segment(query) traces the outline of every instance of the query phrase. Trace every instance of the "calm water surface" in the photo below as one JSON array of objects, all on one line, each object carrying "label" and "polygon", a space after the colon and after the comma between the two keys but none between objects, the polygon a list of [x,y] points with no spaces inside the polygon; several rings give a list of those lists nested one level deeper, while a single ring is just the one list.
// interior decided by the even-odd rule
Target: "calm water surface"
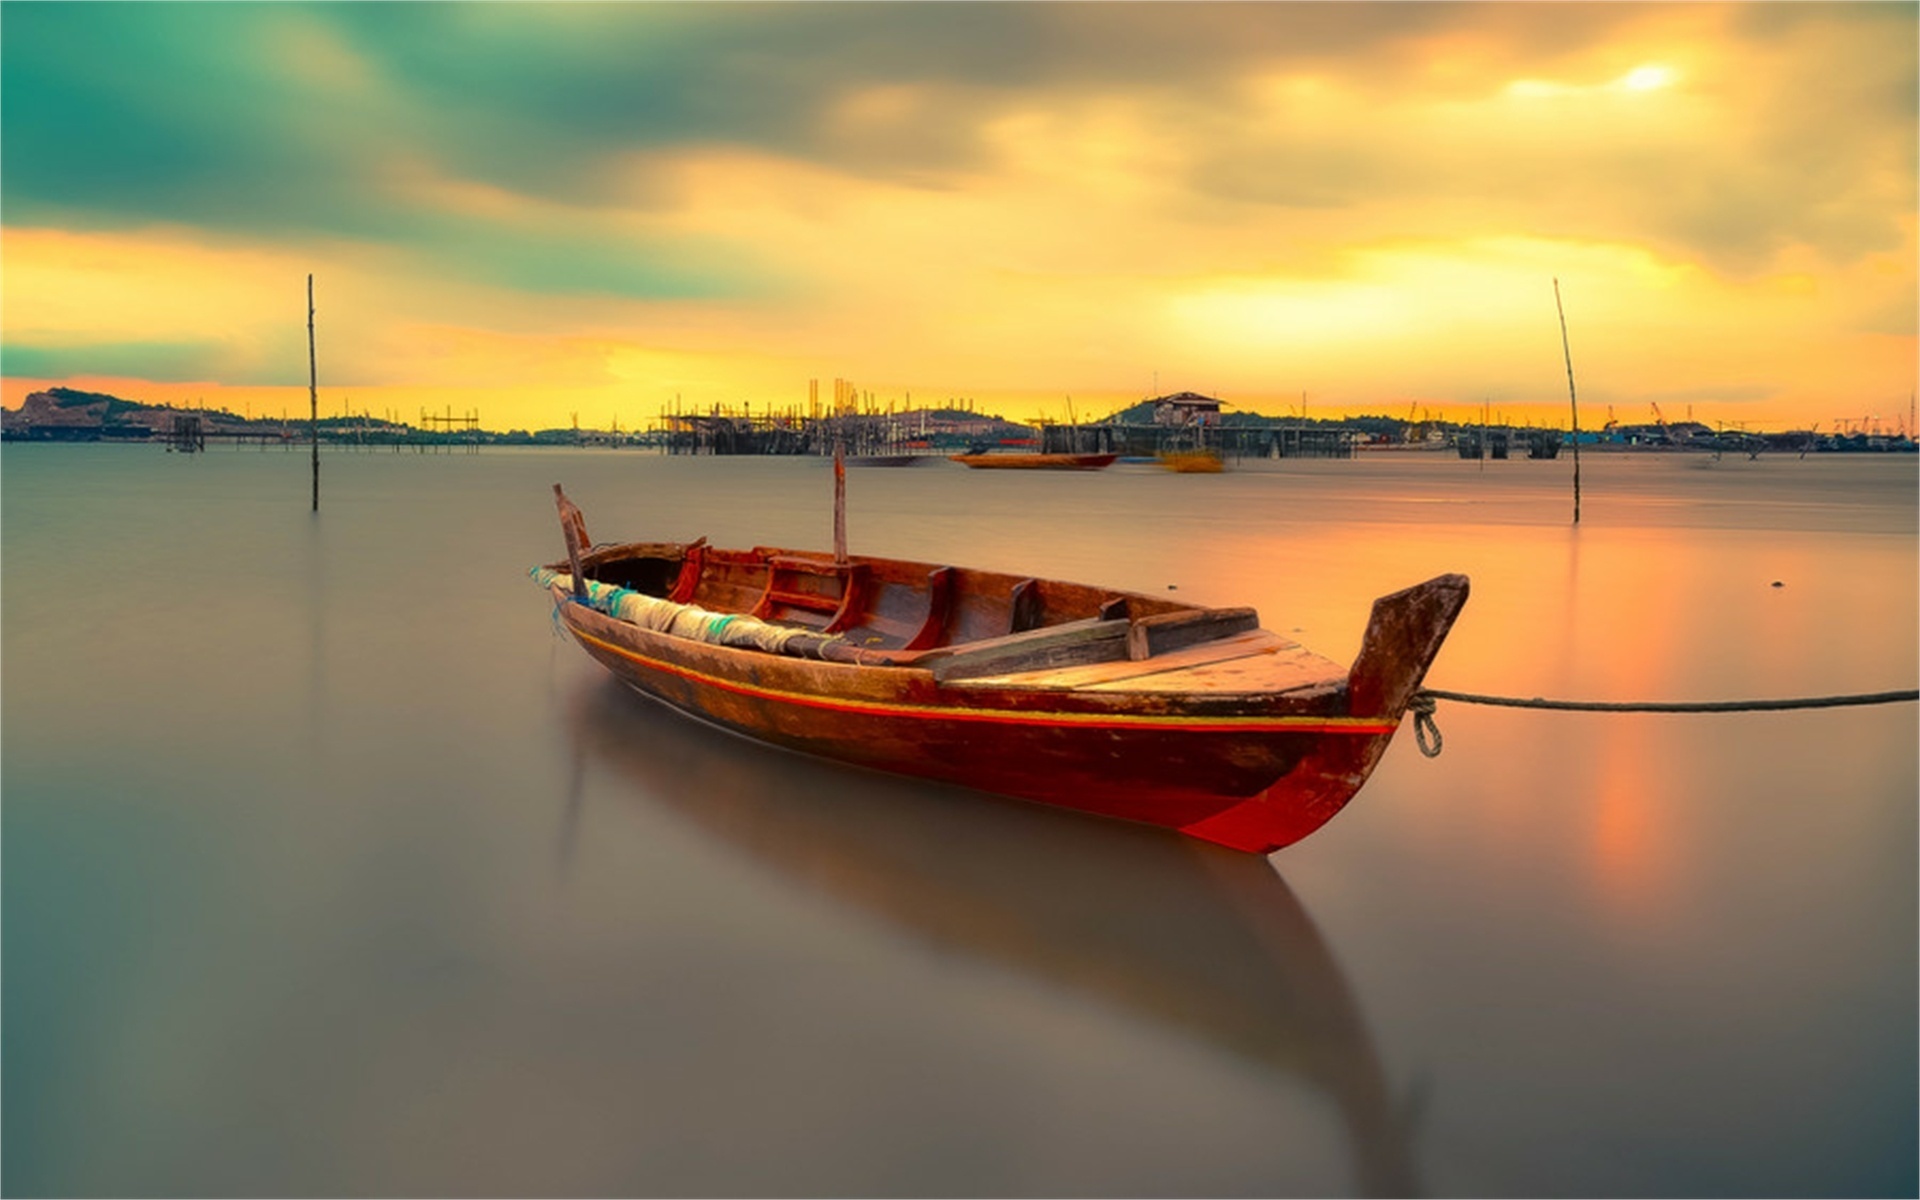
[{"label": "calm water surface", "polygon": [[[8,447],[0,464],[4,566],[4,1190],[11,1194],[292,1195],[1913,1195],[1916,1190],[1916,711],[1910,706],[1728,716],[1562,715],[1442,704],[1443,755],[1425,760],[1405,730],[1354,805],[1310,840],[1261,860],[1154,832],[810,762],[713,733],[621,692],[555,631],[525,568],[559,553],[549,485],[566,483],[596,536],[829,545],[831,476],[820,462],[559,451],[325,455],[323,513],[309,514],[305,455],[247,450],[171,456],[154,447]],[[849,472],[852,548],[1258,606],[1266,624],[1340,660],[1355,653],[1372,597],[1445,570],[1470,573],[1475,593],[1428,682],[1452,690],[1615,700],[1788,697],[1913,687],[1919,673],[1915,465],[1911,459],[1587,455],[1583,524],[1569,526],[1569,461],[1474,464],[1423,453],[1259,464],[1212,478],[1121,467],[1093,475],[919,469]]]}]

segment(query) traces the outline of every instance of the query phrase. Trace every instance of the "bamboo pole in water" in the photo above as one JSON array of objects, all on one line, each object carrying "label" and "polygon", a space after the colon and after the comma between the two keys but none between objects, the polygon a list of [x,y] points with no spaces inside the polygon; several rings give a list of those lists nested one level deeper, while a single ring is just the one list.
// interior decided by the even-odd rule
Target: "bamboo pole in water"
[{"label": "bamboo pole in water", "polygon": [[1573,371],[1563,305],[1556,276],[1553,283],[1563,340],[1563,349],[1567,369],[1572,420],[1573,467],[1573,524],[1577,525],[1580,520],[1580,473],[1578,413]]},{"label": "bamboo pole in water", "polygon": [[312,511],[317,513],[319,508],[319,468],[317,414],[317,370],[315,354],[314,328],[313,277],[310,273],[307,282],[309,348],[310,366],[310,429],[312,477]]}]

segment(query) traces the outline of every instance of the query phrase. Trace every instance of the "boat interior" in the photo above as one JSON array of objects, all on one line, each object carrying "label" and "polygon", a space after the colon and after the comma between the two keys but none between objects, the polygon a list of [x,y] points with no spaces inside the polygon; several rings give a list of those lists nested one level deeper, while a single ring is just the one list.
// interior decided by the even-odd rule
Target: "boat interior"
[{"label": "boat interior", "polygon": [[636,542],[591,546],[580,510],[554,485],[569,561],[535,571],[551,587],[568,571],[574,597],[587,601],[590,584],[604,596],[603,611],[620,612],[620,592],[686,609],[668,619],[699,613],[752,617],[750,622],[721,622],[699,635],[700,640],[744,640],[759,649],[859,665],[924,667],[940,682],[1055,688],[1123,687],[1248,694],[1349,689],[1355,714],[1400,713],[1465,601],[1470,583],[1464,575],[1443,575],[1375,600],[1359,654],[1347,669],[1261,627],[1252,607],[1205,608],[1153,596],[1039,578],[915,561],[757,547],[730,551],[695,542]]},{"label": "boat interior", "polygon": [[801,633],[778,652],[860,665],[923,667],[942,685],[1057,691],[1113,690],[1226,695],[1288,691],[1317,693],[1344,686],[1348,669],[1260,627],[1253,608],[1210,608],[1057,581],[909,561],[854,557],[840,564],[828,556],[761,547],[743,551],[715,549],[702,541],[688,544],[644,542],[598,547],[581,556],[581,572],[604,609],[616,605],[619,588],[696,611],[742,615]]},{"label": "boat interior", "polygon": [[1169,619],[1221,613],[1244,614],[1233,623],[1248,626],[1249,609],[1216,610],[1064,582],[935,564],[854,556],[839,564],[828,555],[759,547],[747,550],[720,550],[701,541],[690,543],[634,543],[598,548],[582,555],[582,572],[587,578],[715,612],[745,614],[767,621],[840,637],[866,649],[921,651],[968,644],[1088,621],[1132,623],[1147,620],[1151,627],[1165,627]]}]

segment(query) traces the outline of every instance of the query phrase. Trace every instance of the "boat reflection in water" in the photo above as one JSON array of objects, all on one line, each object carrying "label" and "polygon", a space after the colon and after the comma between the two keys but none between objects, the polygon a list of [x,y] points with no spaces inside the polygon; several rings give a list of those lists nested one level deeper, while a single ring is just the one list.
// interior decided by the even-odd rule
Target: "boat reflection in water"
[{"label": "boat reflection in water", "polygon": [[[607,681],[578,694],[570,721],[585,768],[609,767],[703,831],[821,892],[858,907],[945,951],[968,954],[1103,1003],[1124,1014],[1187,1032],[1246,1059],[1305,1078],[1336,1105],[1350,1137],[1356,1184],[1367,1195],[1416,1195],[1406,1114],[1394,1101],[1360,1011],[1325,940],[1270,862],[1172,833],[860,770],[780,751],[689,720]],[[577,816],[578,792],[568,806],[569,831]]]}]

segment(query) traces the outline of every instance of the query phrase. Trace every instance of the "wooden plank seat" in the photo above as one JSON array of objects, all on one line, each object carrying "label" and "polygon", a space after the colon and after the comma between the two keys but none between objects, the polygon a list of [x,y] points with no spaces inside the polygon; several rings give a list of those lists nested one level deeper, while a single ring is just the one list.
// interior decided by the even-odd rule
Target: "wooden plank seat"
[{"label": "wooden plank seat", "polygon": [[[828,616],[821,630],[828,633],[840,632],[859,619],[869,569],[863,562],[837,563],[830,560],[799,556],[769,555],[767,559],[767,582],[765,591],[750,613],[760,619],[777,619],[790,609]],[[803,585],[808,580],[831,582],[830,590],[819,590]]]},{"label": "wooden plank seat", "polygon": [[927,611],[917,631],[908,639],[903,648],[908,651],[921,651],[937,646],[944,635],[951,610],[955,572],[951,566],[940,566],[928,573],[926,584],[928,602]]},{"label": "wooden plank seat", "polygon": [[1129,623],[1127,641],[1128,659],[1138,661],[1200,643],[1213,641],[1260,628],[1257,612],[1248,606],[1165,613],[1141,617]]},{"label": "wooden plank seat", "polygon": [[1041,596],[1038,579],[1025,578],[1018,581],[1012,586],[1009,603],[1009,634],[1019,634],[1041,626]]},{"label": "wooden plank seat", "polygon": [[1346,669],[1283,637],[1261,628],[1157,654],[1145,661],[1112,656],[1103,661],[1038,669],[1016,669],[1005,673],[971,674],[945,682],[947,686],[971,689],[1233,695],[1267,692],[1303,692],[1338,689]]},{"label": "wooden plank seat", "polygon": [[1053,671],[1115,661],[1138,662],[1188,648],[1218,642],[1258,630],[1258,616],[1252,608],[1199,609],[1128,619],[1122,608],[1103,604],[1101,616],[1038,627],[949,649],[935,649],[917,657],[941,683],[985,676],[999,677],[1037,671]]},{"label": "wooden plank seat", "polygon": [[967,643],[963,647],[934,649],[916,656],[914,665],[927,666],[939,683],[979,676],[1008,674],[1126,658],[1128,623],[1122,620],[1104,620],[1094,617]]},{"label": "wooden plank seat", "polygon": [[708,539],[702,537],[695,542],[687,546],[683,552],[679,574],[667,598],[677,603],[686,603],[690,602],[698,585],[705,563]]}]

